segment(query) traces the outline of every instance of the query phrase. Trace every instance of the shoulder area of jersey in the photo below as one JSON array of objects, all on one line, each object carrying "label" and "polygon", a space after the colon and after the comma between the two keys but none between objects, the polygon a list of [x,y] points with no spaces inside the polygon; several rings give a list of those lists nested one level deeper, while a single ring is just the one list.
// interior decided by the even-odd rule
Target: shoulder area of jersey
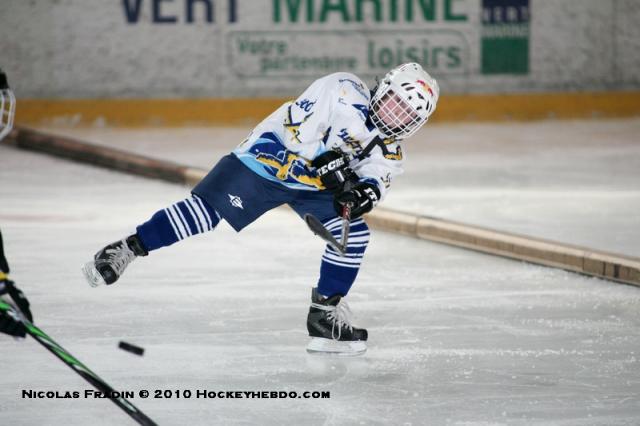
[{"label": "shoulder area of jersey", "polygon": [[346,72],[337,72],[324,77],[325,81],[323,86],[332,91],[332,98],[331,102],[333,110],[333,116],[336,121],[349,121],[354,120],[362,125],[367,119],[369,112],[369,105],[371,96],[371,92],[364,82],[354,74]]},{"label": "shoulder area of jersey", "polygon": [[323,77],[327,84],[335,85],[340,89],[340,94],[344,97],[354,97],[369,101],[371,96],[371,92],[365,83],[356,75],[348,72],[336,72]]}]

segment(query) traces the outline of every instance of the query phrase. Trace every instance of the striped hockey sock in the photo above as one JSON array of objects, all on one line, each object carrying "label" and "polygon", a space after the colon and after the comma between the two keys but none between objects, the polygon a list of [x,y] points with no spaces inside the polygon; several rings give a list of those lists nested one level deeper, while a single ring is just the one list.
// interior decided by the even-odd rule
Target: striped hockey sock
[{"label": "striped hockey sock", "polygon": [[171,245],[188,237],[212,230],[217,226],[221,219],[218,213],[197,195],[192,194],[190,198],[185,199],[157,212],[146,222],[136,228],[137,233],[146,249],[150,251]]},{"label": "striped hockey sock", "polygon": [[[356,278],[366,249],[368,244],[370,235],[368,226],[361,217],[352,221],[350,228],[346,256],[343,257],[331,247],[327,245],[322,260],[318,285],[318,292],[327,297],[337,294],[346,295]],[[324,223],[325,227],[329,230],[338,241],[340,241],[342,228],[342,218],[335,218]]]}]

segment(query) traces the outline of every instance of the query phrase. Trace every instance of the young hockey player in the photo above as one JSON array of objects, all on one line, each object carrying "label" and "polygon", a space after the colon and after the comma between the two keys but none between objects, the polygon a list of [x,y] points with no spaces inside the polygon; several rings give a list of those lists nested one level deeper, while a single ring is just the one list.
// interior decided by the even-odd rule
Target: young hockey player
[{"label": "young hockey player", "polygon": [[102,248],[82,270],[92,286],[115,283],[133,259],[191,236],[214,229],[223,218],[238,232],[269,210],[286,203],[300,216],[314,215],[336,238],[340,236],[345,205],[350,207],[350,227],[344,256],[328,244],[322,256],[317,288],[313,288],[307,326],[312,341],[307,348],[309,352],[327,352],[343,354],[361,354],[366,350],[367,330],[352,326],[348,307],[344,299],[355,280],[369,240],[369,230],[362,217],[384,198],[393,178],[401,173],[403,157],[400,143],[421,128],[435,110],[440,90],[436,82],[418,63],[407,63],[391,70],[372,92],[356,75],[341,72],[328,75],[315,81],[295,101],[287,102],[261,122],[232,153],[222,158],[203,180],[193,188],[189,197],[155,213],[149,220],[137,226],[136,233]]}]

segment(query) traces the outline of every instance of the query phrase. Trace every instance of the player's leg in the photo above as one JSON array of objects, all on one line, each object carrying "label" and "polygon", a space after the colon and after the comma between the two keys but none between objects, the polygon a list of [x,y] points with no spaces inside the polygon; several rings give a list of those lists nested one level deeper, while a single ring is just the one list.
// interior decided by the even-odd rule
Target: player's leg
[{"label": "player's leg", "polygon": [[226,220],[235,230],[239,231],[270,209],[287,201],[290,196],[288,192],[280,190],[280,185],[270,182],[254,173],[245,166],[233,155],[227,155],[221,159],[202,181],[193,189],[191,197],[176,203],[155,213],[150,219],[137,227],[135,234],[126,237],[103,248],[94,256],[94,260],[86,264],[82,270],[91,285],[111,284],[117,281],[131,261],[140,256],[145,256],[151,251],[171,245],[188,237],[213,230],[222,219]]},{"label": "player's leg", "polygon": [[[345,256],[342,256],[328,244],[325,248],[322,258],[318,283],[318,293],[325,296],[329,297],[336,294],[346,296],[351,288],[356,279],[367,247],[369,242],[370,235],[369,228],[362,218],[356,218],[351,221],[349,230],[347,247]],[[325,228],[331,232],[336,240],[340,242],[342,229],[342,218],[333,216],[335,217],[323,221]]]},{"label": "player's leg", "polygon": [[[358,355],[366,351],[367,330],[353,326],[351,322],[351,311],[344,299],[355,281],[369,241],[369,228],[361,217],[351,221],[346,255],[342,256],[327,244],[321,260],[320,275],[317,285],[312,291],[312,299],[307,321],[307,328],[312,340],[307,348],[309,352],[328,352],[346,355]],[[303,194],[294,202],[289,204],[302,217],[308,212],[319,218],[338,241],[341,237],[342,219],[336,215],[333,206],[333,198],[332,194],[316,193]]]},{"label": "player's leg", "polygon": [[137,227],[135,236],[144,250],[146,252],[169,246],[188,237],[214,230],[221,219],[220,215],[205,201],[193,193],[190,197],[158,211],[146,222]]},{"label": "player's leg", "polygon": [[93,260],[85,264],[82,270],[89,283],[93,286],[115,283],[127,267],[136,257],[145,256],[151,251],[166,247],[184,239],[204,232],[213,231],[220,221],[220,215],[202,199],[193,193],[189,198],[184,199],[156,212],[149,220],[136,227],[135,233],[104,247],[96,253]]}]

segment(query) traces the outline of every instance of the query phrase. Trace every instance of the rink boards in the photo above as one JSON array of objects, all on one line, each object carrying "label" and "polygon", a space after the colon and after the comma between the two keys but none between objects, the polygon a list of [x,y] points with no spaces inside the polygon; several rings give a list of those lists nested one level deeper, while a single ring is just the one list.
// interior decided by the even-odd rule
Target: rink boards
[{"label": "rink boards", "polygon": [[[426,216],[380,208],[367,215],[367,223],[374,228],[475,250],[481,252],[563,269],[628,284],[640,286],[640,258],[633,257],[542,239]],[[66,158],[139,175],[192,186],[204,177],[206,170],[155,159],[121,150],[93,145],[63,137],[50,135],[20,128],[14,131],[6,141],[23,149],[39,151]]]}]

